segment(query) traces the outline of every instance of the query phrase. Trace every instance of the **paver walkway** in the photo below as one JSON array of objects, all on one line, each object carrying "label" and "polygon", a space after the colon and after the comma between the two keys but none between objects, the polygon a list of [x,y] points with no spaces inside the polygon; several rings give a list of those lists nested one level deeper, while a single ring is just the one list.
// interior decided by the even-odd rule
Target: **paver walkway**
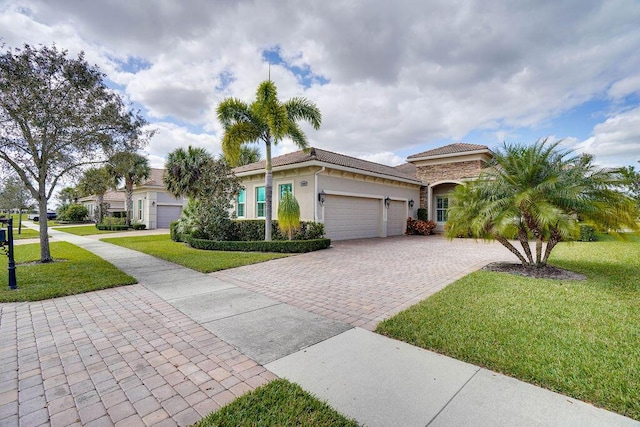
[{"label": "paver walkway", "polygon": [[[346,414],[369,426],[478,425],[640,425],[634,421],[570,398],[352,326],[356,324],[371,328],[375,323],[443,287],[448,283],[503,253],[500,246],[457,241],[454,246],[437,237],[424,240],[405,238],[337,243],[333,249],[207,275],[143,254],[92,239],[51,230],[53,235],[88,249],[141,280],[141,284],[34,303],[0,304],[0,356],[5,363],[0,364],[0,425],[132,425],[188,425],[237,396],[278,376],[289,378]],[[303,270],[291,279],[291,270]]]}]

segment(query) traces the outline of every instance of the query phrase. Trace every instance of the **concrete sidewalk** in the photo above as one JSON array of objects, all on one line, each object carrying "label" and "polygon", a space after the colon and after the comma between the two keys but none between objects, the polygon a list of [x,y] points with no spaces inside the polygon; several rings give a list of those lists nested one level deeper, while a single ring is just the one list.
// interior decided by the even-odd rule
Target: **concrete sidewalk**
[{"label": "concrete sidewalk", "polygon": [[[339,411],[367,426],[446,426],[475,425],[498,426],[531,425],[566,426],[640,425],[635,421],[584,403],[478,367],[381,336],[372,332],[321,316],[233,285],[210,275],[199,273],[153,257],[88,238],[52,230],[51,235],[56,239],[68,241],[95,253],[138,279],[144,287],[206,329],[247,356],[243,362],[267,379],[265,368],[278,376],[290,379],[329,403]],[[179,419],[171,418],[178,425],[183,424]]]}]

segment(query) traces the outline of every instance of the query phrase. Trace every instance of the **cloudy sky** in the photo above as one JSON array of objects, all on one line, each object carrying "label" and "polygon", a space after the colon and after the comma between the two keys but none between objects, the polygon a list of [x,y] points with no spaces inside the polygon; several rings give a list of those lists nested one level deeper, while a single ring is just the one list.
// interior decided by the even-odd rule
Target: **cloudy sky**
[{"label": "cloudy sky", "polygon": [[[221,128],[215,117],[215,108],[224,97],[235,96],[251,102],[258,84],[270,74],[279,89],[280,100],[301,95],[317,103],[323,115],[321,130],[306,132],[313,146],[393,165],[401,163],[409,155],[453,142],[483,143],[493,149],[506,142],[532,142],[541,137],[561,138],[568,147],[592,153],[602,165],[636,165],[640,157],[640,6],[638,0],[472,1],[440,0],[409,1],[351,0],[338,1],[268,0],[259,1],[203,0],[68,0],[26,1],[0,0],[0,39],[8,47],[54,43],[74,55],[81,51],[108,76],[110,86],[118,89],[136,108],[140,109],[158,132],[146,150],[154,166],[161,166],[167,153],[180,146],[201,146],[216,154],[220,152]],[[290,143],[282,141],[274,154],[294,151]]]}]

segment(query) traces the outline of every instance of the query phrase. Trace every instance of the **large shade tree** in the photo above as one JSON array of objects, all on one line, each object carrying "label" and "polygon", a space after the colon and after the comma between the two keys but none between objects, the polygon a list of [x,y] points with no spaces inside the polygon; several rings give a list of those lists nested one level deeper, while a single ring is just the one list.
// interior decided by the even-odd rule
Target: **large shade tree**
[{"label": "large shade tree", "polygon": [[128,226],[131,226],[133,209],[133,194],[134,186],[142,183],[150,177],[151,169],[147,158],[137,153],[128,151],[124,151],[115,154],[111,157],[106,165],[106,169],[113,180],[113,185],[115,189],[120,182],[124,182],[126,221]]},{"label": "large shade tree", "polygon": [[236,98],[227,98],[220,103],[217,109],[217,115],[224,128],[224,135],[222,141],[222,149],[225,157],[233,164],[238,164],[243,144],[250,143],[264,143],[266,160],[265,173],[265,240],[271,240],[272,206],[273,193],[272,188],[272,161],[271,154],[272,146],[277,145],[283,138],[288,138],[301,148],[308,148],[308,139],[298,123],[301,120],[307,121],[316,130],[321,126],[321,114],[318,108],[314,103],[303,97],[295,97],[283,102],[278,99],[276,85],[270,80],[261,83],[257,89],[255,102],[248,104]]},{"label": "large shade tree", "polygon": [[124,149],[135,149],[144,142],[143,127],[146,123],[140,115],[127,110],[120,96],[105,85],[104,76],[96,66],[91,66],[86,62],[82,53],[76,58],[68,57],[67,51],[45,46],[37,48],[27,45],[20,49],[8,50],[0,55],[0,156],[15,172],[30,192],[39,210],[40,246],[40,262],[52,261],[48,239],[47,203],[60,180],[88,164],[101,162],[114,152]]},{"label": "large shade tree", "polygon": [[94,167],[85,171],[78,184],[77,189],[80,196],[83,197],[94,196],[96,204],[96,211],[93,219],[98,223],[102,222],[106,211],[106,206],[104,200],[105,195],[113,185],[113,180],[106,167],[102,167],[98,168]]},{"label": "large shade tree", "polygon": [[[620,175],[616,171],[595,167],[591,155],[579,155],[560,149],[559,143],[541,140],[532,145],[516,144],[506,144],[495,155],[491,163],[478,179],[459,186],[451,193],[451,202],[448,212],[447,233],[449,237],[464,235],[497,240],[506,247],[527,267],[541,267],[547,264],[550,253],[559,242],[576,238],[579,234],[579,222],[583,222],[614,231],[623,228],[637,229],[637,207],[631,197],[620,189]],[[522,251],[514,243],[513,238],[518,240]],[[531,251],[530,239],[536,243]]]}]

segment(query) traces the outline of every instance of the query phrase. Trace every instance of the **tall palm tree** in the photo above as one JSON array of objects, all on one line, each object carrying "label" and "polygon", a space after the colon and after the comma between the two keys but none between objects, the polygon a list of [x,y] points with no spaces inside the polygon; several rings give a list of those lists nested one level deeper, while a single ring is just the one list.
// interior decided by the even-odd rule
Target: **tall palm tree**
[{"label": "tall palm tree", "polygon": [[249,146],[245,144],[241,148],[241,152],[237,164],[230,164],[233,166],[241,166],[260,161],[261,154],[259,146]]},{"label": "tall palm tree", "polygon": [[101,223],[105,214],[104,209],[104,196],[111,186],[113,180],[105,166],[100,168],[91,168],[85,171],[77,186],[80,195],[84,197],[92,195],[95,196],[96,205],[96,210],[95,219],[97,223]]},{"label": "tall palm tree", "polygon": [[269,80],[261,83],[257,90],[256,99],[253,103],[248,104],[236,98],[227,98],[220,103],[217,110],[217,117],[224,127],[225,132],[222,141],[222,149],[225,157],[233,164],[237,164],[240,156],[242,145],[246,143],[258,143],[262,141],[265,145],[266,164],[265,169],[265,203],[266,207],[265,220],[265,240],[271,240],[272,206],[272,164],[271,153],[272,145],[277,145],[279,141],[286,137],[290,139],[300,148],[308,148],[308,142],[305,134],[300,127],[297,122],[303,120],[309,122],[316,131],[321,125],[321,114],[318,108],[313,102],[301,97],[295,97],[283,102],[278,101],[277,89],[274,83]]},{"label": "tall palm tree", "polygon": [[[621,181],[617,172],[598,168],[593,163],[593,157],[588,155],[575,155],[569,151],[563,151],[558,148],[559,142],[551,143],[545,139],[528,146],[520,144],[505,144],[502,150],[496,153],[489,168],[477,180],[460,185],[452,192],[447,225],[447,236],[452,237],[469,234],[476,237],[497,240],[517,256],[523,265],[540,267],[545,265],[553,248],[561,241],[576,237],[579,233],[579,220],[604,228],[616,230],[623,227],[637,229],[637,209],[632,198],[620,190]],[[510,242],[511,238],[517,238],[522,247],[522,253]],[[529,239],[535,240],[535,258],[530,246]]]},{"label": "tall palm tree", "polygon": [[107,169],[113,180],[114,187],[117,187],[120,181],[124,181],[125,193],[125,206],[127,225],[131,226],[132,210],[132,198],[134,185],[138,185],[150,177],[151,170],[147,158],[139,154],[132,152],[119,152],[112,156],[106,165]]},{"label": "tall palm tree", "polygon": [[177,197],[185,195],[190,198],[196,197],[199,191],[203,176],[206,171],[208,166],[213,162],[212,156],[203,148],[195,148],[189,145],[187,149],[179,148],[169,154],[165,163],[165,172],[163,178],[167,190]]}]

